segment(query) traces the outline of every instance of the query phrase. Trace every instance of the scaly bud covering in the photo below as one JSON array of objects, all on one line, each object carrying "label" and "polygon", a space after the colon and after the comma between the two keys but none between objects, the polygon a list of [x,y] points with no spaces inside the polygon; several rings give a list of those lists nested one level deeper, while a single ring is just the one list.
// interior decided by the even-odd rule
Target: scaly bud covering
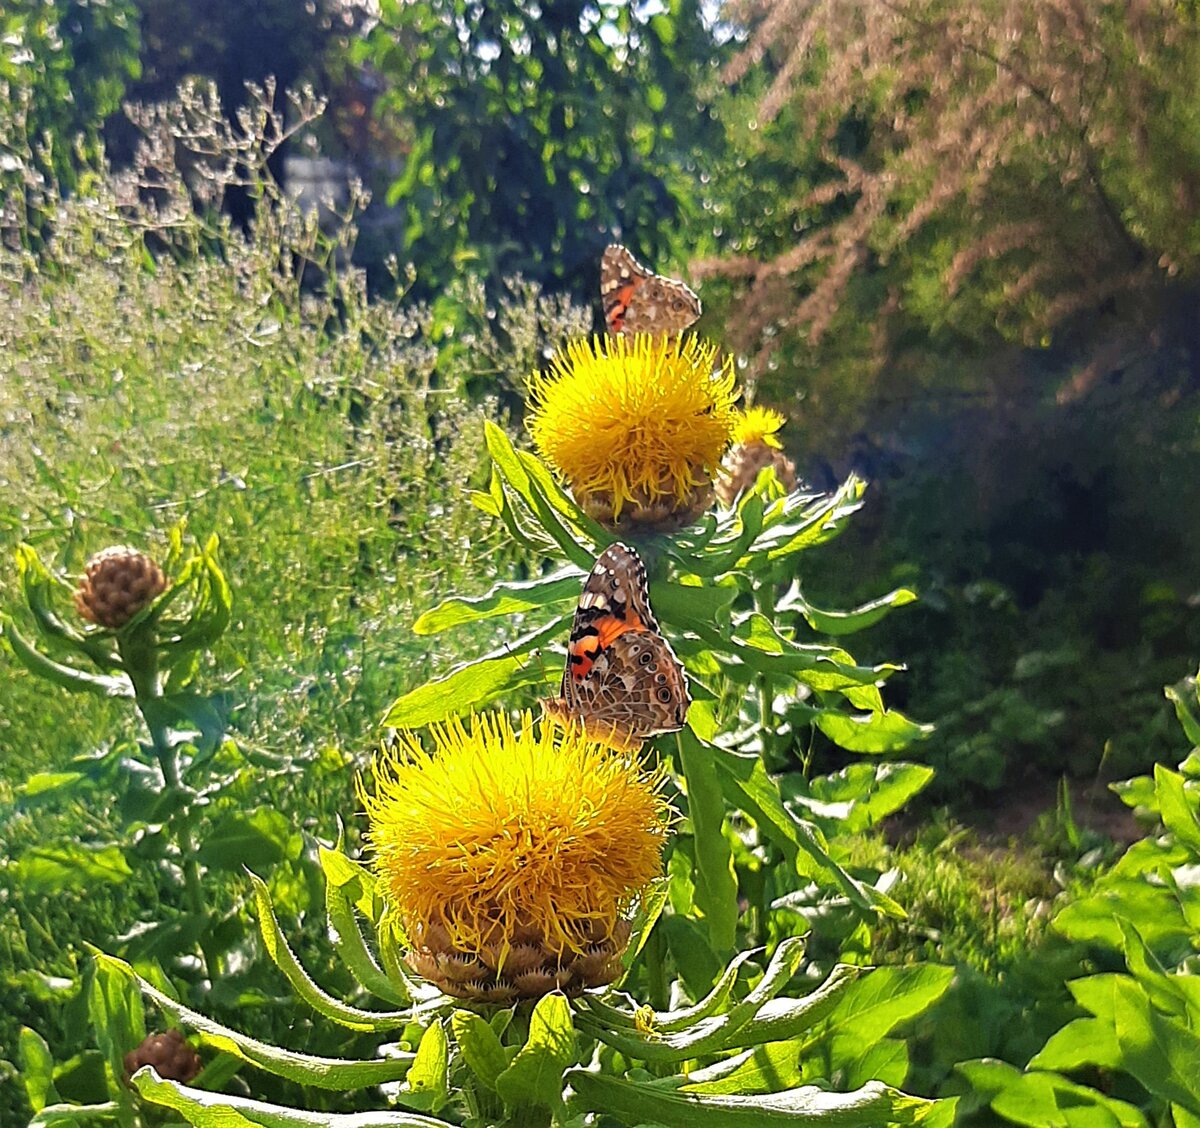
[{"label": "scaly bud covering", "polygon": [[628,916],[650,882],[659,876],[670,811],[660,792],[663,775],[643,772],[635,759],[611,751],[574,728],[535,727],[527,713],[516,730],[506,714],[496,713],[430,727],[434,751],[427,750],[407,732],[375,761],[373,794],[361,787],[381,892],[407,946],[409,966],[450,996],[500,1004],[560,991],[570,995],[611,982],[622,972],[621,956],[632,934]]},{"label": "scaly bud covering", "polygon": [[140,1067],[151,1065],[162,1078],[187,1083],[194,1079],[201,1070],[202,1064],[200,1057],[186,1041],[179,1029],[171,1029],[163,1033],[150,1034],[134,1049],[125,1054],[124,1061],[127,1076],[132,1076]]},{"label": "scaly bud covering", "polygon": [[158,563],[139,551],[128,547],[112,546],[90,557],[74,598],[76,609],[83,618],[106,628],[119,628],[166,589],[166,581]]}]

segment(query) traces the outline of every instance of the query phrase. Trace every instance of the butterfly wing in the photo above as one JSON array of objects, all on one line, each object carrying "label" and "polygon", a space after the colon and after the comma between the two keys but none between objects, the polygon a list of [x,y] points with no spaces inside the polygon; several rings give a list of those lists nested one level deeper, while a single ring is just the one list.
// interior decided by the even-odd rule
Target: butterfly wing
[{"label": "butterfly wing", "polygon": [[646,570],[637,552],[618,542],[601,553],[586,580],[573,623],[559,699],[543,703],[550,718],[565,724],[577,719],[589,734],[624,750],[638,747],[647,736],[682,728],[690,702],[684,671],[660,630],[650,608]]},{"label": "butterfly wing", "polygon": [[628,631],[618,637],[596,657],[584,676],[569,676],[562,698],[566,714],[579,720],[590,737],[601,739],[622,750],[637,749],[649,736],[679,730],[684,726],[690,701],[684,672],[665,637],[649,631]]},{"label": "butterfly wing", "polygon": [[601,299],[609,332],[614,335],[645,333],[672,335],[681,332],[695,322],[701,313],[701,304],[696,294],[682,282],[657,275],[642,266],[623,245],[610,244],[601,257]]}]

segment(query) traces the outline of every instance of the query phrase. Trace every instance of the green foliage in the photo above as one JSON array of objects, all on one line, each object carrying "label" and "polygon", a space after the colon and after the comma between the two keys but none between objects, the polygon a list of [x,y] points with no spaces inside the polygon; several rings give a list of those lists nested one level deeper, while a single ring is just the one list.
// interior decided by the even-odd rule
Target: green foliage
[{"label": "green foliage", "polygon": [[[0,83],[30,150],[24,154],[23,175],[31,179],[45,173],[74,186],[78,169],[95,153],[103,120],[119,108],[127,86],[141,74],[138,5],[130,0],[107,0],[103,3],[90,3],[85,0],[8,0],[0,17]],[[21,161],[19,146],[6,157]],[[77,140],[83,143],[83,154],[76,152]]]},{"label": "green foliage", "polygon": [[[4,198],[12,225],[0,253],[0,479],[17,503],[0,514],[0,550],[23,567],[0,567],[3,770],[0,774],[0,1043],[15,1055],[22,1023],[46,1040],[61,1099],[92,1104],[111,1095],[86,1046],[85,939],[104,944],[154,979],[158,960],[187,999],[226,1017],[255,1005],[261,1032],[283,1034],[292,1019],[252,932],[242,866],[270,873],[275,905],[306,923],[290,940],[320,970],[332,957],[311,906],[322,898],[311,860],[313,831],[332,838],[354,804],[347,770],[391,698],[445,657],[412,631],[414,593],[479,590],[479,561],[511,566],[461,492],[479,473],[479,408],[468,388],[518,382],[527,366],[506,370],[499,337],[535,352],[579,320],[578,312],[523,289],[490,320],[479,287],[464,283],[438,316],[420,304],[369,300],[359,275],[343,269],[352,228],[323,233],[268,177],[270,146],[288,131],[260,102],[238,138],[221,132],[219,107],[192,89],[174,108],[142,119],[150,133],[143,173],[163,187],[157,197],[130,202],[124,177],[93,166],[89,201],[64,197],[54,182]],[[179,522],[221,536],[221,570],[234,590],[231,613],[210,552],[172,573],[176,594],[152,613],[165,634],[157,669],[162,696],[143,695],[144,719],[133,707],[117,636],[85,627],[67,607],[68,587],[94,549],[129,541],[166,561]],[[254,179],[263,206],[253,231],[242,235],[215,214],[197,213],[171,156],[181,135],[211,152],[215,200],[236,180]],[[2,1067],[0,1121],[19,1123],[26,1101],[14,1073]],[[179,784],[165,785],[153,732],[179,757]],[[185,636],[189,593],[212,581],[203,605]],[[28,147],[0,114],[0,130],[15,157],[29,157]],[[358,1035],[343,1031],[313,1049],[341,1053]],[[104,693],[67,693],[86,682]]]},{"label": "green foliage", "polygon": [[[391,1081],[389,1121],[358,1113],[354,1124],[477,1125],[567,1123],[591,1110],[626,1124],[705,1125],[833,1123],[849,1125],[944,1123],[954,1102],[929,1102],[898,1091],[907,1070],[904,1043],[889,1035],[934,1004],[950,984],[951,973],[945,968],[868,971],[841,964],[807,993],[795,996],[787,990],[804,957],[804,940],[785,940],[764,966],[746,951],[725,969],[712,991],[693,1006],[661,1012],[589,996],[572,1005],[558,993],[545,996],[534,1004],[495,1012],[490,1021],[415,983],[394,959],[371,874],[336,850],[321,854],[332,902],[350,907],[346,876],[351,875],[358,912],[338,919],[353,929],[354,966],[370,969],[357,985],[368,994],[385,981],[385,998],[411,1004],[399,1013],[346,1007],[315,984],[282,939],[266,883],[254,880],[263,940],[290,982],[324,1019],[352,1028],[399,1029],[401,1041],[382,1056],[333,1060],[274,1047],[196,1013],[112,957],[97,956],[93,997],[105,1003],[89,1010],[102,1044],[119,1045],[136,1034],[144,999],[195,1031],[203,1044],[219,1053],[211,1068],[219,1068],[228,1054],[262,1071],[322,1089],[352,1089]],[[190,1088],[143,1069],[132,1080],[142,1099],[174,1109],[191,1124],[349,1125],[348,1118],[207,1093],[206,1073]],[[35,1074],[29,1083],[49,1096],[51,1087]],[[890,1084],[871,1079],[885,1062]],[[595,1056],[603,1066],[601,1074],[582,1067]],[[115,1102],[129,1108],[128,1091]],[[364,938],[364,928],[374,939],[374,952]]]},{"label": "green foliage", "polygon": [[662,259],[671,222],[689,202],[694,150],[714,137],[703,108],[698,114],[696,88],[715,50],[696,2],[681,0],[651,10],[622,4],[555,3],[533,11],[519,2],[479,4],[448,0],[417,5],[383,0],[380,20],[357,54],[388,81],[377,108],[408,140],[402,170],[387,196],[404,209],[404,257],[416,264],[421,293],[434,294],[467,265],[491,279],[516,271],[541,281],[590,280],[601,248],[617,233],[652,257]]},{"label": "green foliage", "polygon": [[[1104,1110],[1121,1125],[1149,1125],[1168,1112],[1176,1125],[1200,1121],[1200,1036],[1200,993],[1197,989],[1195,937],[1200,901],[1192,876],[1200,859],[1200,750],[1194,749],[1176,772],[1157,764],[1153,774],[1113,787],[1126,803],[1158,816],[1162,832],[1136,842],[1087,895],[1066,906],[1055,918],[1054,927],[1071,941],[1116,951],[1123,958],[1124,972],[1103,971],[1071,980],[1067,985],[1083,1017],[1074,1018],[1052,1035],[1023,1071],[987,1060],[966,1063],[959,1068],[993,1110],[1015,1123],[1033,1125],[1055,1122],[1070,1125],[1096,1122],[1094,1110]],[[1184,689],[1169,691],[1190,738],[1198,734],[1196,681],[1191,679]],[[1120,1086],[1090,1087],[1098,1070],[1123,1078]],[[1081,1075],[1082,1084],[1062,1074]]]}]

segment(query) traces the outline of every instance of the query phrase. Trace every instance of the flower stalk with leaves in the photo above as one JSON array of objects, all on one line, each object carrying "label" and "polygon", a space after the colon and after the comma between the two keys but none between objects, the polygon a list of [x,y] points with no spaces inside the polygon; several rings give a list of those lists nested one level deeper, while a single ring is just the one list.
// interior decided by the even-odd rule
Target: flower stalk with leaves
[{"label": "flower stalk with leaves", "polygon": [[[728,953],[736,943],[738,912],[730,841],[721,831],[728,804],[743,813],[763,841],[801,877],[823,876],[862,911],[901,914],[899,907],[874,881],[861,881],[834,859],[820,826],[781,791],[770,752],[792,743],[801,727],[812,726],[846,750],[877,753],[896,751],[929,730],[885,706],[879,686],[898,666],[859,666],[843,647],[819,639],[820,634],[849,634],[915,597],[903,588],[850,613],[824,612],[805,601],[797,583],[786,591],[780,576],[794,573],[799,554],[833,538],[861,503],[865,484],[853,476],[831,495],[782,491],[772,474],[764,473],[730,507],[693,516],[691,523],[671,533],[643,529],[637,542],[649,569],[651,602],[677,654],[687,667],[693,690],[688,729],[658,747],[673,751],[673,767],[683,776],[688,820],[704,829],[693,838],[694,904],[714,954]],[[499,427],[485,424],[493,477],[474,501],[534,554],[564,559],[575,567],[532,581],[498,584],[481,598],[452,598],[418,618],[415,632],[430,635],[470,622],[513,616],[540,622],[490,653],[464,662],[443,677],[396,700],[384,723],[414,728],[482,706],[528,687],[544,688],[557,674],[533,654],[565,636],[579,594],[579,569],[586,571],[615,535],[579,502],[593,482],[583,467],[649,466],[664,457],[660,431],[645,443],[645,428],[597,427],[583,443],[585,420],[570,421],[590,403],[612,403],[615,424],[625,397],[656,395],[631,384],[629,358],[643,365],[642,379],[653,378],[653,358],[684,356],[684,344],[635,338],[631,343],[567,350],[551,374],[533,381],[541,411],[532,426],[538,444],[549,444],[547,418],[579,435],[580,460],[572,462],[551,444],[544,447],[559,475],[532,453],[518,450]],[[687,376],[725,418],[723,436],[708,450],[680,463],[679,481],[712,483],[737,421],[732,408],[733,386],[712,374],[711,363]],[[719,413],[696,399],[674,418],[680,427]],[[718,736],[728,721],[725,703],[741,702],[735,735]],[[758,916],[769,913],[770,893],[764,886]],[[612,471],[608,480],[615,491],[621,479]]]},{"label": "flower stalk with leaves", "polygon": [[[69,691],[132,699],[144,722],[150,740],[145,747],[161,772],[160,800],[174,795],[174,814],[163,823],[181,874],[189,914],[197,921],[207,917],[197,834],[191,812],[199,793],[184,780],[187,765],[213,756],[225,732],[220,703],[189,691],[200,655],[220,638],[230,622],[231,592],[217,561],[217,539],[211,536],[203,547],[187,550],[180,525],[169,533],[168,551],[163,566],[137,550],[115,545],[91,557],[77,586],[50,571],[30,545],[20,545],[15,556],[26,604],[38,641],[30,640],[12,616],[0,614],[0,628],[15,658],[34,675]],[[65,793],[78,777],[67,774],[57,786]],[[71,603],[80,623],[74,623],[66,605]]]},{"label": "flower stalk with leaves", "polygon": [[[573,493],[535,455],[518,451],[498,426],[485,428],[494,476],[477,501],[531,551],[568,560],[573,569],[524,584],[501,584],[479,600],[450,600],[420,617],[416,631],[430,634],[461,623],[534,612],[548,619],[524,636],[397,700],[384,722],[402,730],[362,791],[375,858],[370,868],[335,849],[320,849],[331,942],[357,987],[354,1003],[320,988],[289,946],[266,882],[252,876],[264,945],[299,997],[327,1020],[381,1041],[372,1057],[335,1060],[274,1047],[204,1016],[115,958],[98,955],[92,1017],[105,1045],[129,1047],[143,1035],[145,1000],[220,1053],[193,1087],[143,1067],[131,1080],[141,1098],[195,1123],[313,1124],[313,1113],[214,1092],[228,1068],[248,1065],[299,1083],[345,1092],[378,1087],[390,1108],[354,1116],[353,1124],[505,1126],[575,1125],[598,1114],[621,1124],[946,1124],[954,1106],[902,1093],[907,1064],[887,1045],[892,1028],[933,1004],[951,982],[948,968],[869,970],[840,963],[800,981],[806,940],[775,932],[766,951],[753,948],[740,919],[734,848],[745,849],[731,815],[787,862],[786,872],[837,893],[861,912],[901,912],[881,886],[855,876],[833,856],[818,823],[790,805],[750,744],[717,745],[725,701],[772,679],[806,686],[805,720],[865,734],[882,750],[919,735],[919,727],[884,708],[877,685],[892,667],[859,667],[844,649],[802,639],[777,614],[778,569],[799,552],[831,537],[861,500],[862,484],[854,478],[832,497],[783,492],[765,473],[724,513],[705,513],[735,421],[733,376],[709,345],[636,338],[569,348],[554,374],[535,386],[534,439]],[[547,673],[529,652],[563,635],[579,597],[579,577],[619,529],[639,532],[652,575],[651,600],[693,680],[689,726],[656,746],[657,768],[600,744],[570,725],[563,731],[497,714],[458,719],[520,688],[545,685]],[[673,785],[680,830],[668,843],[664,789]],[[754,728],[764,742],[779,720],[764,709]],[[637,995],[595,993],[619,978]],[[428,725],[433,746],[428,752],[413,732]],[[835,1047],[842,1092],[830,1085]],[[890,999],[886,1017],[870,1004],[876,996]]]}]

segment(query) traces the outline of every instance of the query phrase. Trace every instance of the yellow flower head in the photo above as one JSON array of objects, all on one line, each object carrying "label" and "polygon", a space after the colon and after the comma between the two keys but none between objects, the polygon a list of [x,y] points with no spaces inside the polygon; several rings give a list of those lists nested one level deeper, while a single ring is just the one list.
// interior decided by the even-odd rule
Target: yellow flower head
[{"label": "yellow flower head", "polygon": [[589,740],[576,728],[535,727],[526,713],[516,731],[506,714],[494,713],[429,727],[434,750],[426,751],[412,733],[404,733],[374,762],[372,794],[359,783],[383,895],[402,927],[412,950],[408,962],[450,994],[502,1002],[558,989],[572,993],[615,978],[629,933],[627,914],[648,885],[659,875],[670,810],[661,793],[662,775],[643,773],[636,761]]},{"label": "yellow flower head", "polygon": [[531,378],[533,409],[530,428],[537,451],[568,483],[581,506],[606,523],[616,527],[625,512],[633,522],[663,525],[673,514],[691,519],[708,501],[713,477],[733,434],[737,393],[731,358],[717,366],[718,348],[693,337],[641,335],[576,341],[555,357],[549,370]]},{"label": "yellow flower head", "polygon": [[786,422],[785,416],[773,409],[761,407],[751,407],[741,413],[735,424],[733,435],[734,444],[742,444],[763,443],[777,449],[782,449],[782,445],[776,434]]}]

